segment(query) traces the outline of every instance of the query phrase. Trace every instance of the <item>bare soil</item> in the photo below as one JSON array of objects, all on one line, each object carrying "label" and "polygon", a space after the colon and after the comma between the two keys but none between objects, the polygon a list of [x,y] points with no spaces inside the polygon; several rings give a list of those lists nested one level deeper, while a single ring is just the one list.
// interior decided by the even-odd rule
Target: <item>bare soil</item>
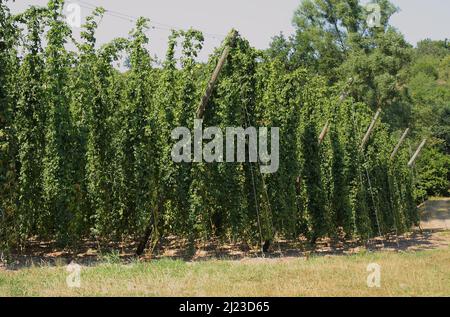
[{"label": "bare soil", "polygon": [[425,229],[450,230],[450,198],[445,199],[435,199],[427,201],[419,207],[421,216],[421,228]]}]

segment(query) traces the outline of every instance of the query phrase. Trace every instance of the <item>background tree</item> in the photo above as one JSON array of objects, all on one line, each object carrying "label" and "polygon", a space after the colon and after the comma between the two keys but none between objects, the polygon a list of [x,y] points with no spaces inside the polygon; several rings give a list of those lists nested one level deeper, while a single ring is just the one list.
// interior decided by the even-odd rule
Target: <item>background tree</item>
[{"label": "background tree", "polygon": [[417,186],[416,196],[423,199],[428,195],[449,195],[450,181],[448,165],[450,144],[450,83],[449,79],[450,67],[450,46],[448,41],[437,41],[425,40],[418,43],[413,62],[408,72],[408,89],[412,105],[414,145],[420,142],[421,138],[428,137],[428,142],[423,154],[423,159],[417,162],[416,168]]}]

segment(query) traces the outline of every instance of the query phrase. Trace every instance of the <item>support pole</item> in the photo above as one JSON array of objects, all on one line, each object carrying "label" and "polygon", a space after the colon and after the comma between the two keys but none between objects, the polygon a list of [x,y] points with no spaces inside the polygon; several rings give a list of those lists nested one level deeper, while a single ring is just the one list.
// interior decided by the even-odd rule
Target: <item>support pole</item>
[{"label": "support pole", "polygon": [[395,148],[394,149],[390,157],[391,160],[393,160],[401,146],[409,133],[410,129],[411,128],[407,128],[404,132]]},{"label": "support pole", "polygon": [[323,141],[329,131],[330,125],[328,120],[323,128],[318,140],[319,145],[322,144]]},{"label": "support pole", "polygon": [[[340,96],[339,101],[342,102],[348,97],[349,93],[349,91],[347,90],[343,92]],[[347,86],[351,86],[352,85],[354,80],[352,79],[354,78],[349,78],[348,83],[347,81]]]},{"label": "support pole", "polygon": [[156,209],[151,213],[149,222],[147,226],[143,236],[140,241],[136,250],[136,254],[137,256],[141,256],[144,252],[148,242],[151,236],[156,225],[157,219],[158,216],[163,208],[164,200],[165,199],[161,196],[158,201],[157,206],[155,206]]},{"label": "support pole", "polygon": [[[318,139],[319,145],[322,144],[324,139],[328,133],[330,128],[330,124],[328,119],[327,121],[321,132],[321,133]],[[348,91],[344,91],[340,96],[339,99],[339,103],[338,105],[342,103],[348,96],[349,92]],[[353,80],[351,77],[348,82],[348,86],[352,84]]]},{"label": "support pole", "polygon": [[381,107],[380,109],[379,107],[367,131],[363,139],[360,147],[360,151],[362,151],[364,148],[372,133],[376,123],[382,111]]},{"label": "support pole", "polygon": [[424,139],[417,149],[416,151],[408,163],[408,167],[410,167],[411,168],[414,164],[415,161],[419,155],[424,146],[425,146],[427,139]]},{"label": "support pole", "polygon": [[198,107],[196,114],[196,119],[202,119],[204,115],[205,110],[213,91],[215,85],[218,79],[218,77],[227,59],[233,45],[238,34],[237,30],[232,30],[228,38],[228,42],[219,60],[208,84],[204,95]]}]

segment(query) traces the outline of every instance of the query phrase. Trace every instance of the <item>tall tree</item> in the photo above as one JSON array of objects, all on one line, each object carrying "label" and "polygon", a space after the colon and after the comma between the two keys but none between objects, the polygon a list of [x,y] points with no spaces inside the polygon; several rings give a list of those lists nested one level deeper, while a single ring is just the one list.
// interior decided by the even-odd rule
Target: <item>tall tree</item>
[{"label": "tall tree", "polygon": [[400,75],[405,66],[409,64],[411,51],[410,45],[405,42],[402,35],[389,25],[389,19],[398,10],[387,0],[377,0],[373,2],[380,7],[380,16],[379,25],[373,27],[367,22],[370,12],[356,0],[304,0],[294,14],[293,22],[296,32],[289,40],[279,36],[274,39],[269,52],[272,56],[278,56],[284,60],[289,68],[296,68],[300,66],[306,66],[311,70],[326,77],[331,84],[353,78],[351,93],[355,100],[365,102],[372,107],[394,105],[393,113],[400,108],[405,107],[402,97],[404,90],[404,78]]}]

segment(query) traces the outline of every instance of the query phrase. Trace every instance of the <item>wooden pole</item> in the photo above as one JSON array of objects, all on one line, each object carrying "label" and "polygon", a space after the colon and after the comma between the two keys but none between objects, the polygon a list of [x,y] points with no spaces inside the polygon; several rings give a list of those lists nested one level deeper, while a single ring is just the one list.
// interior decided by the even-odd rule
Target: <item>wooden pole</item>
[{"label": "wooden pole", "polygon": [[[319,144],[321,144],[329,131],[330,127],[330,124],[328,120],[327,121],[324,127],[323,128],[318,140],[319,142]],[[340,96],[338,105],[340,105],[347,97],[349,93],[348,91],[344,91]],[[351,77],[348,82],[348,85],[351,85],[353,81],[353,80]]]},{"label": "wooden pole", "polygon": [[329,122],[328,120],[323,128],[318,140],[319,146],[322,143],[327,134],[329,130],[330,124],[329,126]]},{"label": "wooden pole", "polygon": [[390,157],[391,160],[395,157],[397,153],[407,136],[409,134],[410,128],[407,128],[404,132],[395,148],[394,149]]},{"label": "wooden pole", "polygon": [[372,133],[376,123],[382,111],[381,107],[380,109],[379,107],[367,131],[362,141],[360,148],[361,152],[363,150]]},{"label": "wooden pole", "polygon": [[424,146],[425,146],[427,139],[424,139],[417,149],[416,151],[408,163],[408,167],[412,167],[413,166],[415,161],[419,155]]},{"label": "wooden pole", "polygon": [[159,214],[163,208],[164,200],[165,202],[164,197],[159,197],[159,201],[158,201],[154,214],[153,211],[150,215],[150,219],[143,236],[142,237],[140,241],[136,250],[136,255],[141,256],[144,252],[151,235],[152,235],[157,220],[155,216],[155,215],[159,215]]},{"label": "wooden pole", "polygon": [[198,107],[196,114],[196,119],[202,119],[208,102],[212,94],[215,85],[218,79],[218,77],[227,59],[233,45],[238,34],[237,30],[232,30],[229,36],[228,42],[219,60],[208,84],[206,90]]},{"label": "wooden pole", "polygon": [[[339,101],[342,102],[348,97],[349,93],[349,91],[347,90],[343,92],[340,96]],[[349,78],[347,85],[349,86],[352,85],[353,81],[353,78]]]}]

